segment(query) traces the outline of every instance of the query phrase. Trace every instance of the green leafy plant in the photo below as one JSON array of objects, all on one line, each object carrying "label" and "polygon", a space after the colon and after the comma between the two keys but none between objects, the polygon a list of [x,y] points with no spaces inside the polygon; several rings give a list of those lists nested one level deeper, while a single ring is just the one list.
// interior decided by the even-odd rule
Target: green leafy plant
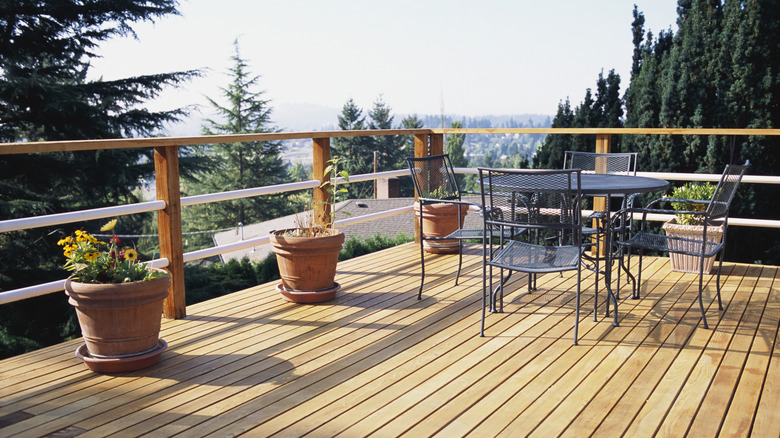
[{"label": "green leafy plant", "polygon": [[[72,276],[73,280],[83,283],[124,283],[148,280],[167,275],[164,271],[150,269],[138,259],[138,252],[132,248],[119,246],[120,240],[115,233],[108,243],[99,240],[91,234],[83,230],[77,230],[72,234],[59,240],[58,245],[63,247],[63,253],[66,258],[64,266],[66,270],[74,272]],[[113,230],[118,220],[114,219],[102,226],[100,231],[105,232]]]},{"label": "green leafy plant", "polygon": [[432,191],[423,193],[423,197],[427,198],[440,199],[450,199],[456,196],[454,193],[448,191],[444,186],[440,186]]},{"label": "green leafy plant", "polygon": [[[709,183],[695,183],[691,182],[680,187],[676,187],[672,192],[671,198],[676,199],[701,200],[710,200],[715,193],[716,185]],[[707,208],[707,204],[703,203],[673,202],[671,204],[674,209],[680,211],[703,211]],[[684,225],[700,225],[703,219],[701,215],[683,214],[677,214],[677,223]]]},{"label": "green leafy plant", "polygon": [[297,227],[291,230],[287,230],[284,234],[290,237],[314,237],[322,235],[329,235],[335,228],[335,205],[340,194],[348,193],[347,189],[338,187],[330,181],[339,177],[343,178],[345,182],[349,182],[349,172],[339,167],[343,164],[342,158],[336,158],[329,160],[329,164],[324,170],[324,174],[328,178],[319,186],[329,191],[329,200],[318,205],[329,205],[329,217],[327,221],[322,218],[316,216],[313,207],[296,216],[295,220]]}]

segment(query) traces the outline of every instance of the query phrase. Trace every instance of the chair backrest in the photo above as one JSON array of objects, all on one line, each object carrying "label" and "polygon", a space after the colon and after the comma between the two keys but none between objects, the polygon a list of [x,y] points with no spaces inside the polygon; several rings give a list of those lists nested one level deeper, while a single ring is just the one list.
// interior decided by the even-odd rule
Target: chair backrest
[{"label": "chair backrest", "polygon": [[485,211],[484,217],[486,228],[490,226],[512,226],[536,229],[573,229],[582,226],[581,213],[580,170],[546,170],[542,171],[478,168],[481,190],[482,201]]},{"label": "chair backrest", "polygon": [[417,158],[407,157],[407,160],[414,185],[416,194],[418,198],[438,199],[447,200],[460,200],[460,191],[451,162],[447,154]]},{"label": "chair backrest", "polygon": [[565,151],[564,160],[564,169],[580,169],[585,173],[613,174],[636,175],[636,170],[638,153],[633,152],[627,153],[598,153],[575,151]]},{"label": "chair backrest", "polygon": [[727,217],[730,206],[740,182],[750,164],[749,160],[743,165],[727,165],[723,173],[707,209],[707,215],[710,220]]}]

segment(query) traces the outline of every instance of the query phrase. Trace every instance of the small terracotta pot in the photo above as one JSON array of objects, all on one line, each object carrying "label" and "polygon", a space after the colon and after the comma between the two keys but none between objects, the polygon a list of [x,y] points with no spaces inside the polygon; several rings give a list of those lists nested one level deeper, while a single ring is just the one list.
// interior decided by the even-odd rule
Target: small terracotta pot
[{"label": "small terracotta pot", "polygon": [[146,354],[159,348],[159,336],[164,301],[172,280],[168,276],[140,282],[109,284],[92,284],[75,282],[70,279],[66,280],[65,290],[69,298],[68,302],[75,308],[89,355],[98,358],[121,358]]},{"label": "small terracotta pot", "polygon": [[333,288],[339,253],[346,238],[341,230],[334,230],[332,235],[313,237],[290,237],[284,235],[287,230],[279,230],[270,234],[270,241],[277,258],[283,288],[288,291],[313,291],[328,290]]},{"label": "small terracotta pot", "polygon": [[[456,204],[442,203],[440,204],[426,204],[422,206],[422,232],[425,237],[445,237],[463,226],[463,221],[468,211],[468,205],[464,204]],[[458,252],[459,244],[457,239],[445,239],[434,241],[423,241],[423,245],[425,252],[436,254],[450,254]],[[420,218],[420,207],[419,203],[415,203],[415,217],[419,224]],[[460,222],[458,220],[458,211],[459,207],[461,211]]]}]

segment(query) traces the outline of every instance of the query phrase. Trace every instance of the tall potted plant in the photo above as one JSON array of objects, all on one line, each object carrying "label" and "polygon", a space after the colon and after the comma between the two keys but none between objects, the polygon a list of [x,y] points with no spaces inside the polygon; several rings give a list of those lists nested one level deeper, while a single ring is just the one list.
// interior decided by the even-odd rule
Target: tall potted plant
[{"label": "tall potted plant", "polygon": [[[668,236],[692,239],[701,239],[702,231],[701,216],[686,214],[677,214],[676,217],[663,224],[662,228]],[[683,186],[674,189],[671,198],[678,199],[699,200],[703,201],[710,200],[714,194],[716,186],[709,183],[702,184],[688,183]],[[690,273],[699,273],[699,269],[701,257],[693,255],[670,253],[672,271]],[[701,203],[671,202],[673,209],[680,211],[705,211],[707,204]],[[707,241],[720,242],[723,235],[723,226],[707,226]],[[700,245],[696,243],[676,240],[669,243],[680,249],[692,251],[700,251]],[[705,258],[704,273],[709,273],[713,267],[715,256]]]},{"label": "tall potted plant", "polygon": [[342,286],[334,280],[339,253],[342,247],[345,237],[342,231],[335,229],[335,216],[334,205],[338,194],[346,192],[346,189],[338,189],[329,179],[341,176],[348,182],[350,177],[346,170],[339,170],[340,159],[332,159],[324,173],[329,176],[328,180],[322,183],[321,188],[327,188],[330,193],[330,216],[325,222],[310,210],[298,216],[295,228],[272,231],[270,235],[270,241],[276,256],[282,282],[276,288],[286,300],[298,303],[317,303],[333,299]]},{"label": "tall potted plant", "polygon": [[[76,354],[91,370],[110,373],[132,371],[156,364],[167,345],[159,336],[164,301],[168,294],[171,279],[166,271],[149,267],[139,261],[137,251],[129,247],[121,247],[119,238],[114,234],[106,244],[84,230],[78,230],[58,241],[66,258],[65,268],[74,273],[66,280],[65,289],[69,302],[75,309],[85,343],[76,350]],[[115,218],[100,229],[104,232],[112,231],[117,222]]]}]

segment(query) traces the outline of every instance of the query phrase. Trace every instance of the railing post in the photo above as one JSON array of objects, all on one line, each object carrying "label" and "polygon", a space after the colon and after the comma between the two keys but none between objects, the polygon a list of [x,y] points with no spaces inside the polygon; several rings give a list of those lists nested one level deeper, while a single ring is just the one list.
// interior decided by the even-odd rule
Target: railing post
[{"label": "railing post", "polygon": [[[611,150],[611,134],[597,134],[596,141],[596,153],[609,153]],[[604,211],[607,209],[606,198],[602,197],[594,197],[593,206],[594,211]],[[599,256],[606,256],[606,240],[602,239],[599,245]],[[602,169],[604,172],[599,172],[599,162],[595,163],[597,173],[606,173],[606,169]],[[599,219],[594,219],[595,221]]]},{"label": "railing post", "polygon": [[444,134],[430,134],[430,155],[439,155],[444,153]]},{"label": "railing post", "polygon": [[158,212],[158,223],[160,256],[169,259],[168,270],[171,276],[171,286],[169,290],[169,294],[164,303],[163,314],[167,318],[179,319],[186,316],[186,300],[184,282],[182,230],[178,154],[178,146],[154,147],[155,176],[157,199],[166,201],[166,208]]},{"label": "railing post", "polygon": [[[313,139],[313,179],[320,180],[323,184],[329,176],[325,176],[325,170],[330,160],[330,138],[317,138]],[[328,223],[330,219],[330,193],[327,187],[319,187],[313,189],[314,214],[319,223]]]},{"label": "railing post", "polygon": [[[423,158],[429,156],[429,134],[415,134],[414,137],[414,156],[417,158]],[[417,217],[413,217],[414,229],[414,237],[415,243],[420,244],[420,227],[419,220],[417,220]],[[415,205],[417,200],[417,193],[415,193]]]}]

